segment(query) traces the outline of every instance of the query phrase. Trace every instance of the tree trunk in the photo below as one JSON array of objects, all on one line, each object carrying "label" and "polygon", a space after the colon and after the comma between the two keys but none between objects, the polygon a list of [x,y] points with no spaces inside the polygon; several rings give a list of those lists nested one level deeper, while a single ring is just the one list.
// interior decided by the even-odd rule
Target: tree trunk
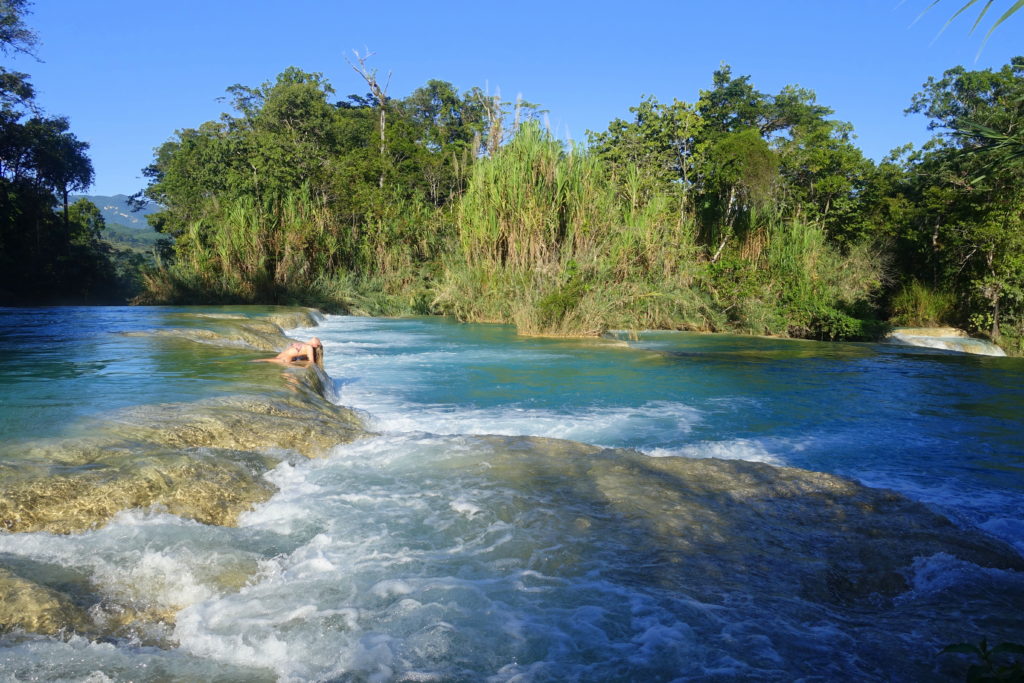
[{"label": "tree trunk", "polygon": [[729,200],[727,206],[724,218],[724,222],[731,231],[733,220],[732,214],[735,201],[736,193],[735,186],[732,186],[730,190]]},{"label": "tree trunk", "polygon": [[994,297],[993,306],[992,327],[989,336],[995,342],[999,341],[1000,335],[999,325],[1000,303],[1000,291],[997,290]]},{"label": "tree trunk", "polygon": [[381,160],[381,172],[379,178],[379,188],[382,189],[384,185],[385,174],[384,165],[384,160],[386,152],[385,134],[386,118],[386,112],[383,99],[379,98],[380,106],[380,116],[379,120],[380,126],[380,141],[379,152]]},{"label": "tree trunk", "polygon": [[1000,335],[999,326],[1000,304],[1002,285],[997,282],[994,266],[995,254],[993,250],[986,253],[986,260],[989,270],[989,274],[993,281],[990,297],[992,304],[992,324],[989,336],[994,341],[998,341]]},{"label": "tree trunk", "polygon": [[[350,62],[350,66],[364,79],[377,101],[379,109],[379,152],[381,168],[378,184],[379,188],[383,188],[385,179],[386,137],[386,103],[387,97],[386,93],[389,82],[382,87],[376,77],[376,70],[367,69],[365,62],[374,53],[368,52],[361,56],[358,51],[354,51],[358,63],[358,67]],[[390,73],[388,80],[390,82]]]},{"label": "tree trunk", "polygon": [[730,233],[726,232],[716,252],[711,260],[711,264],[715,264],[720,257],[730,237]]}]

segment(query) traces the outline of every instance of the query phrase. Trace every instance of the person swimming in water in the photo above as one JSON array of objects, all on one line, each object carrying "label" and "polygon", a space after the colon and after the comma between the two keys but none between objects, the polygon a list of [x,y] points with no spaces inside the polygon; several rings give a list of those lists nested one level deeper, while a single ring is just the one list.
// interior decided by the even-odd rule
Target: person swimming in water
[{"label": "person swimming in water", "polygon": [[274,362],[281,363],[312,362],[323,368],[323,356],[324,350],[321,342],[317,337],[313,337],[307,342],[294,342],[276,356],[274,358],[258,359],[258,362]]}]

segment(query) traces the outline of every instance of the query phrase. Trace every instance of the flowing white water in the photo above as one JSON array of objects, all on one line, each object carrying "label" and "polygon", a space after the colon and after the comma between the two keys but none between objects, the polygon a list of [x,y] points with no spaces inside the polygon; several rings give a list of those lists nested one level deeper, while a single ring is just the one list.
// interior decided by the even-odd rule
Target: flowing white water
[{"label": "flowing white water", "polygon": [[609,660],[633,659],[636,673],[684,671],[678,649],[667,662],[658,644],[667,638],[676,645],[691,628],[661,602],[687,603],[686,610],[703,616],[711,609],[690,600],[650,594],[603,578],[589,547],[564,547],[573,521],[553,518],[558,503],[551,494],[493,487],[484,476],[444,470],[443,461],[481,452],[471,439],[405,435],[380,437],[337,449],[328,460],[279,467],[273,476],[282,493],[243,519],[243,530],[282,534],[302,542],[293,550],[276,558],[261,580],[237,593],[199,603],[180,613],[175,634],[184,649],[195,655],[269,667],[284,679],[330,678],[344,675],[387,681],[399,674],[409,680],[511,679],[524,673],[586,675],[589,670],[600,677],[615,673]]},{"label": "flowing white water", "polygon": [[[92,610],[178,611],[172,629],[156,625],[111,641],[22,635],[4,643],[0,672],[11,680],[343,680],[347,681],[744,680],[911,680],[949,677],[956,668],[931,654],[975,622],[1021,635],[1022,625],[1010,623],[1024,591],[1018,571],[982,567],[942,552],[920,556],[902,570],[909,588],[891,596],[816,598],[817,592],[776,583],[769,560],[745,558],[771,528],[729,529],[727,515],[700,518],[700,534],[723,544],[723,564],[669,551],[653,542],[660,519],[635,514],[616,500],[660,500],[661,489],[629,488],[608,472],[573,481],[552,462],[583,462],[583,453],[525,440],[494,441],[482,435],[535,436],[638,449],[655,459],[677,456],[750,460],[851,474],[947,507],[1024,549],[1016,448],[986,407],[978,417],[927,397],[931,358],[879,356],[860,347],[812,347],[773,342],[737,349],[709,337],[698,350],[674,347],[668,357],[656,344],[631,348],[604,341],[527,340],[497,328],[415,320],[395,321],[330,316],[316,331],[294,330],[292,336],[322,338],[338,402],[361,411],[374,435],[335,448],[323,459],[288,458],[267,474],[279,492],[241,517],[238,528],[209,527],[155,510],[123,512],[102,528],[67,536],[33,533],[0,536],[0,557],[24,569],[65,573],[48,584],[86,584],[104,600]],[[1009,452],[999,466],[1010,477],[995,486],[987,473],[951,479],[948,473]],[[921,460],[938,448],[946,471],[921,474]],[[793,557],[814,558],[813,539]],[[648,480],[671,491],[673,483],[661,475]],[[899,368],[875,385],[871,374]],[[920,405],[903,410],[910,395],[922,397]],[[684,513],[665,504],[664,516]]]},{"label": "flowing white water", "polygon": [[[606,405],[590,400],[581,406],[572,402],[589,383],[600,382],[602,369],[595,371],[596,376],[563,371],[574,363],[570,345],[543,345],[539,348],[516,343],[505,348],[477,343],[454,344],[449,336],[418,329],[392,329],[373,319],[331,318],[331,325],[320,329],[332,352],[327,361],[328,372],[338,381],[340,402],[364,411],[371,429],[387,433],[532,435],[606,445],[625,445],[634,435],[653,432],[666,441],[680,442],[701,419],[701,411],[685,402],[658,400]],[[580,343],[587,352],[614,350],[609,342],[595,341]],[[544,368],[551,367],[556,375],[548,375]]]}]

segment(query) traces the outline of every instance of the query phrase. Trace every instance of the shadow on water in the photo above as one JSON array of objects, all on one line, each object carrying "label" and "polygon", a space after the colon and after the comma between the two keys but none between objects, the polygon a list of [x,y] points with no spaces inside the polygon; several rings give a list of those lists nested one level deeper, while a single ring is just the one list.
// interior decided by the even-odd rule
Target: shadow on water
[{"label": "shadow on water", "polygon": [[[479,437],[493,451],[482,455],[476,466],[489,483],[513,489],[526,497],[517,513],[509,513],[540,551],[531,555],[529,568],[552,576],[583,576],[663,594],[665,600],[693,599],[707,608],[689,614],[690,625],[704,635],[710,648],[725,626],[716,622],[715,611],[746,602],[741,611],[774,641],[773,646],[788,663],[787,674],[882,677],[896,670],[928,675],[936,665],[934,653],[944,645],[965,638],[965,631],[1020,640],[1024,633],[1011,617],[1024,594],[952,594],[916,601],[911,582],[915,560],[945,554],[986,569],[1023,571],[1024,561],[1007,545],[974,531],[963,530],[925,506],[888,491],[870,488],[830,475],[751,462],[648,457],[631,451],[534,438]],[[824,650],[815,629],[829,623],[849,637],[854,648],[838,660],[834,649]],[[474,466],[457,460],[448,465],[458,470]]]}]

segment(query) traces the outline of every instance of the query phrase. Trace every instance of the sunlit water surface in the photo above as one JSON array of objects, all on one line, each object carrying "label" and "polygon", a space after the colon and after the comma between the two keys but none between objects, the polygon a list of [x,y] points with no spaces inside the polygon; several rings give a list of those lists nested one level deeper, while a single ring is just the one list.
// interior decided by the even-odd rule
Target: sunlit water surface
[{"label": "sunlit water surface", "polygon": [[[210,527],[152,510],[126,511],[102,528],[64,536],[35,533],[0,535],[0,559],[13,566],[55,567],[87,577],[98,589],[145,608],[179,610],[167,648],[140,642],[7,634],[0,642],[0,672],[11,679],[118,680],[796,680],[914,680],[928,664],[903,665],[908,650],[928,661],[939,644],[905,626],[928,622],[930,602],[953,592],[1011,614],[1024,582],[1014,571],[984,569],[944,554],[920,558],[905,570],[912,588],[878,614],[752,591],[709,579],[688,590],[644,578],[644,557],[632,557],[628,539],[591,533],[581,525],[602,515],[549,479],[493,473],[491,446],[473,435],[530,435],[640,450],[649,456],[752,460],[842,475],[922,501],[964,526],[979,528],[1024,552],[1024,361],[880,345],[836,344],[676,333],[643,333],[638,339],[570,340],[519,337],[507,326],[458,324],[440,319],[381,319],[329,316],[319,329],[290,331],[294,337],[320,336],[339,402],[359,410],[374,436],[337,447],[323,460],[289,459],[267,474],[280,492],[242,517],[238,528]],[[197,355],[193,343],[119,333],[180,325],[174,309],[0,309],[0,438],[12,441],[73,431],[76,420],[135,404],[193,400],[240,390],[254,352],[212,347]],[[221,576],[237,569],[250,574],[243,588],[226,588]],[[1009,615],[994,622],[1007,634],[1024,637],[1024,628]],[[976,617],[965,605],[965,623]]]},{"label": "sunlit water surface", "polygon": [[327,365],[339,385],[343,403],[366,410],[371,426],[386,433],[481,434],[525,434],[570,439],[599,445],[636,448],[653,456],[675,455],[753,460],[850,476],[870,485],[895,489],[987,528],[1024,549],[1024,527],[1020,527],[1024,489],[1024,359],[973,356],[890,345],[826,343],[720,335],[648,332],[633,342],[623,333],[620,341],[525,338],[502,326],[456,324],[442,321],[335,318],[322,332],[333,348]]}]

